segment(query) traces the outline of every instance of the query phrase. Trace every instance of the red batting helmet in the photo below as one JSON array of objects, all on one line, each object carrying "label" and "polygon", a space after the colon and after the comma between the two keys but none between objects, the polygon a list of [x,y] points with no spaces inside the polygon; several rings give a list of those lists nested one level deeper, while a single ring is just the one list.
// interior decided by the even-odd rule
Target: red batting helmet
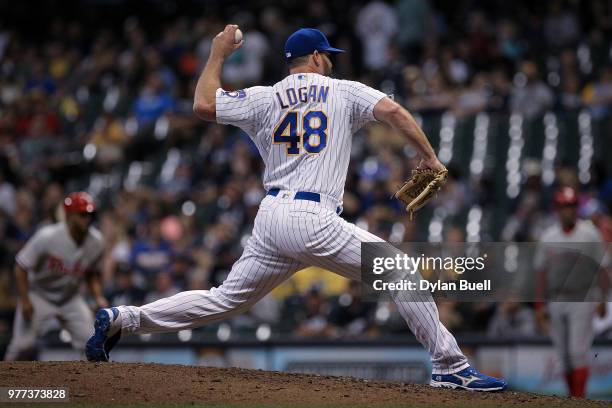
[{"label": "red batting helmet", "polygon": [[69,212],[88,213],[94,213],[96,209],[94,200],[88,193],[84,192],[75,192],[68,195],[64,200],[64,207],[65,211]]},{"label": "red batting helmet", "polygon": [[554,197],[554,204],[557,206],[574,206],[578,205],[578,195],[576,190],[572,187],[565,186],[560,188],[555,192]]}]

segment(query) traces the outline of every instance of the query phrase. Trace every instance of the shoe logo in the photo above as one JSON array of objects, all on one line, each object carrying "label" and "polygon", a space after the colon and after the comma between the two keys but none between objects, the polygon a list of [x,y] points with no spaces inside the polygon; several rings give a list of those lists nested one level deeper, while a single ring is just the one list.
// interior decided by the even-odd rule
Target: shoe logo
[{"label": "shoe logo", "polygon": [[442,379],[442,377],[440,376],[436,376],[436,381],[441,381]]},{"label": "shoe logo", "polygon": [[466,387],[470,385],[471,383],[480,379],[480,378],[477,377],[473,375],[470,375],[470,377],[462,377],[458,375],[454,374],[455,377],[459,379],[462,383],[462,386]]}]

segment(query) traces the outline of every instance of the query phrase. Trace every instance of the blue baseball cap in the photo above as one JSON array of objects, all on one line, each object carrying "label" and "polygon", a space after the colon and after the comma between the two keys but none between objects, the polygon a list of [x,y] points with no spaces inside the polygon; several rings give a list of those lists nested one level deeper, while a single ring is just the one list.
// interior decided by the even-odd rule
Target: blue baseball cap
[{"label": "blue baseball cap", "polygon": [[333,54],[341,53],[346,51],[337,48],[331,47],[327,38],[324,33],[319,30],[311,28],[302,28],[290,35],[285,44],[284,50],[285,56],[287,60],[311,54],[315,51],[326,52]]}]

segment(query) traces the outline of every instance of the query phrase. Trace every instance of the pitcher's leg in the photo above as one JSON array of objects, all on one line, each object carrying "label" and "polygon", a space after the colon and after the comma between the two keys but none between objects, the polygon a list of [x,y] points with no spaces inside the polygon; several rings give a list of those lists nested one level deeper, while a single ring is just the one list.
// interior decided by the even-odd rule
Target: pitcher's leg
[{"label": "pitcher's leg", "polygon": [[218,287],[207,290],[198,290],[182,292],[173,296],[140,307],[132,306],[121,306],[117,308],[121,315],[123,331],[130,333],[170,332],[198,327],[221,320],[246,311],[255,303],[298,270],[304,266],[298,262],[284,257],[259,255],[256,249],[248,246],[241,257],[234,265],[226,280]]},{"label": "pitcher's leg", "polygon": [[[454,337],[439,320],[438,309],[430,294],[422,291],[404,292],[400,299],[392,295],[400,313],[417,339],[430,354],[432,362],[432,374],[451,374],[462,370],[469,366],[467,359],[460,349]],[[374,235],[355,226],[354,237],[350,244],[351,250],[343,251],[349,254],[359,251],[359,256],[356,261],[356,266],[360,273],[361,261],[361,242],[379,242],[384,241]]]},{"label": "pitcher's leg", "polygon": [[86,343],[86,355],[89,361],[108,361],[110,352],[118,342],[123,332],[132,333],[172,332],[198,327],[221,320],[245,311],[269,292],[303,266],[299,261],[278,254],[275,245],[273,232],[278,222],[275,212],[275,206],[268,200],[263,200],[255,220],[253,232],[240,259],[234,265],[226,280],[219,287],[208,290],[189,291],[139,307],[131,306],[122,306],[99,310],[96,314],[94,335]]},{"label": "pitcher's leg", "polygon": [[[303,262],[325,268],[351,279],[361,280],[361,242],[386,242],[380,238],[338,217],[332,220],[327,219],[323,234],[319,225],[309,226],[310,222],[306,220],[300,222],[298,230],[306,236],[308,252],[300,254],[298,258]],[[433,367],[433,374],[450,374],[463,370],[469,366],[467,359],[460,350],[454,337],[439,320],[438,309],[430,294],[421,291],[404,293],[400,299],[392,294],[400,313],[419,342],[424,346],[431,356]]]}]

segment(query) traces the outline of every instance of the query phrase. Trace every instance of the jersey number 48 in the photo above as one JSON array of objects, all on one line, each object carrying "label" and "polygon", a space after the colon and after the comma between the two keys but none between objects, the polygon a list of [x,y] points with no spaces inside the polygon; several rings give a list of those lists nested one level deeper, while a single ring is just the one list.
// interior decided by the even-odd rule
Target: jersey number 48
[{"label": "jersey number 48", "polygon": [[327,115],[321,111],[310,111],[304,114],[301,121],[299,120],[300,112],[294,111],[289,111],[285,115],[279,122],[274,131],[273,138],[273,143],[278,144],[282,143],[286,144],[286,151],[287,155],[298,155],[301,153],[299,145],[301,144],[306,152],[310,154],[315,154],[319,153],[326,147],[327,141],[327,132],[328,122]]}]

